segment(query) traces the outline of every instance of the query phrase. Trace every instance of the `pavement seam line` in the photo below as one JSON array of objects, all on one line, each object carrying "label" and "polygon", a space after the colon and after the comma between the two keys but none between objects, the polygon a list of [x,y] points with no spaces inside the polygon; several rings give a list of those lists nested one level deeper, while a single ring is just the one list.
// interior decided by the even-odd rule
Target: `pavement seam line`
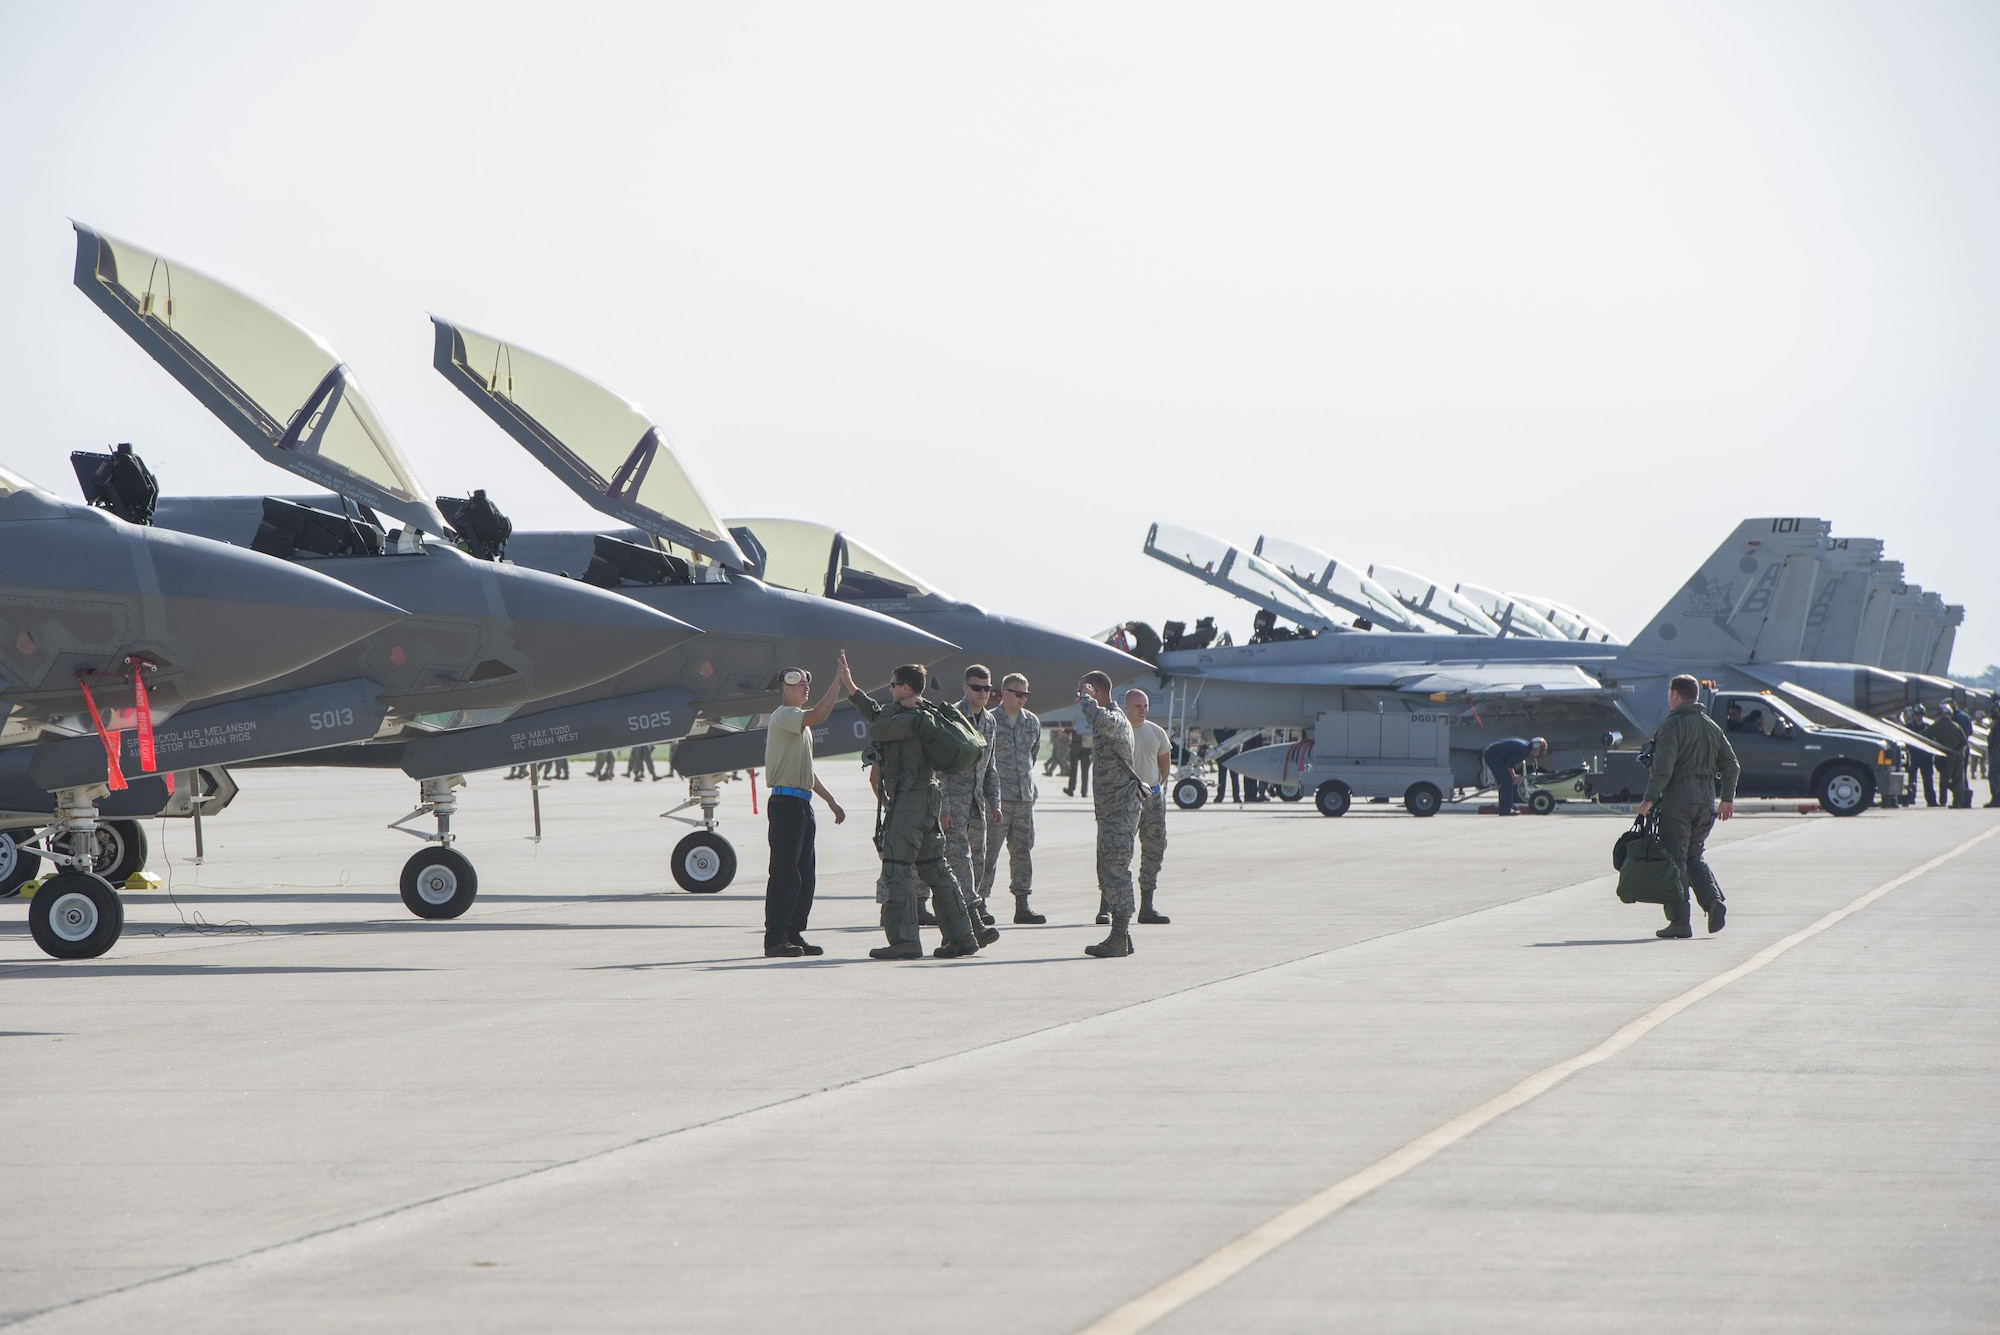
[{"label": "pavement seam line", "polygon": [[[524,1184],[536,1178],[622,1153],[872,1084],[949,1061],[984,1054],[1153,1005],[1416,932],[1447,925],[1542,898],[1580,889],[1611,878],[1599,875],[1359,939],[1165,992],[985,1043],[862,1075],[681,1126],[674,1127],[569,1159],[540,1164],[517,1173],[473,1183],[213,1259],[198,1262],[32,1311],[0,1318],[0,1327],[23,1325],[71,1309],[146,1288],[204,1274],[381,1223],[490,1190]],[[1787,836],[1812,825],[1788,825],[1739,839],[1713,851],[1723,852],[1769,838]]]},{"label": "pavement seam line", "polygon": [[1495,1120],[1537,1098],[1571,1076],[1627,1050],[1654,1029],[1705,998],[1763,967],[1904,885],[1953,860],[2000,832],[2000,827],[1991,827],[1961,844],[1880,885],[1758,952],[1747,960],[1692,987],[1643,1014],[1586,1051],[1533,1073],[1506,1091],[1434,1128],[1366,1167],[1290,1207],[1214,1251],[1191,1266],[1084,1327],[1079,1335],[1135,1335],[1225,1282],[1358,1199],[1400,1177]]}]

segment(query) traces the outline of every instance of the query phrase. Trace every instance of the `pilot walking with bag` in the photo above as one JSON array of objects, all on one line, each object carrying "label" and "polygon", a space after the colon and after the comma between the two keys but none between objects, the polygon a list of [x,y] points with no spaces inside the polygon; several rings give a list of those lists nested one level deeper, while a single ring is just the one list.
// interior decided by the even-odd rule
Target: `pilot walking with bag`
[{"label": "pilot walking with bag", "polygon": [[1727,916],[1723,892],[1705,860],[1705,843],[1716,821],[1731,819],[1741,766],[1724,732],[1699,704],[1699,683],[1691,674],[1675,675],[1669,685],[1670,712],[1653,736],[1650,776],[1644,796],[1637,809],[1641,817],[1651,816],[1657,806],[1658,838],[1680,875],[1678,892],[1664,905],[1669,924],[1655,934],[1666,940],[1692,937],[1688,888],[1706,913],[1708,933],[1721,932]]}]

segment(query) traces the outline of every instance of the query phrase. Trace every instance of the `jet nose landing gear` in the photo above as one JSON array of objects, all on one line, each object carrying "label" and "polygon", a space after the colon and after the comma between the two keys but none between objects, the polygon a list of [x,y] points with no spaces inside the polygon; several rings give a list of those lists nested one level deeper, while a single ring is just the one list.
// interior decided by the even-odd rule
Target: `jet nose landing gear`
[{"label": "jet nose landing gear", "polygon": [[[407,908],[418,917],[436,920],[458,918],[470,908],[479,889],[476,871],[469,859],[450,846],[456,841],[450,825],[456,806],[453,790],[466,784],[462,774],[420,780],[420,802],[413,811],[388,827],[441,847],[421,849],[406,862],[400,880],[400,894]],[[406,828],[409,821],[434,816],[437,828],[435,834]]]},{"label": "jet nose landing gear", "polygon": [[[661,816],[698,827],[675,846],[671,861],[671,872],[677,884],[686,892],[699,894],[718,893],[730,884],[737,870],[737,858],[733,845],[717,831],[716,813],[720,799],[719,775],[696,775],[689,778],[689,798]],[[697,819],[676,814],[691,806],[699,807],[701,814]]]},{"label": "jet nose landing gear", "polygon": [[98,848],[95,800],[106,790],[100,787],[89,789],[66,789],[56,792],[54,818],[35,839],[21,841],[21,849],[55,861],[64,869],[40,883],[29,906],[29,926],[34,941],[46,954],[59,959],[86,959],[104,955],[119,938],[125,921],[122,901],[111,884],[92,870],[94,853]]}]

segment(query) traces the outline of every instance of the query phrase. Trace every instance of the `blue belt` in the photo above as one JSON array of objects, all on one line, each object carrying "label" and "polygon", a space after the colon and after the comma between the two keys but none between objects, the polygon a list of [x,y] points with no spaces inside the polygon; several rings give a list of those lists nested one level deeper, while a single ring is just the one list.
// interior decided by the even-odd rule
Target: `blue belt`
[{"label": "blue belt", "polygon": [[813,794],[810,790],[784,786],[773,786],[769,792],[774,796],[786,796],[808,801],[812,800]]}]

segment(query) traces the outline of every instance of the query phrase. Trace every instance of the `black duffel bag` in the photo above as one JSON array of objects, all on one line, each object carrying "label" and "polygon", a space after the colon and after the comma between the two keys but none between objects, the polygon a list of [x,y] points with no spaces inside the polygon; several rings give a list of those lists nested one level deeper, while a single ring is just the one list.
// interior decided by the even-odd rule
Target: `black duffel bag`
[{"label": "black duffel bag", "polygon": [[1685,892],[1680,870],[1669,856],[1658,835],[1657,820],[1653,817],[1638,817],[1631,828],[1621,834],[1614,845],[1613,864],[1618,873],[1617,896],[1624,903],[1651,903],[1664,905],[1676,902]]}]

